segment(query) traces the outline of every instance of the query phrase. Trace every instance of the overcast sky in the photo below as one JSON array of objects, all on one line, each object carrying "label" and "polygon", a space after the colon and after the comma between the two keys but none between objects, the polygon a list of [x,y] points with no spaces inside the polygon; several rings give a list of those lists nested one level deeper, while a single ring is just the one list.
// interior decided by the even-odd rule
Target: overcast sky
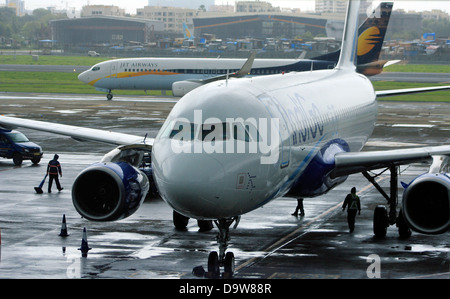
[{"label": "overcast sky", "polygon": [[[148,4],[148,0],[129,0],[125,1],[121,0],[25,0],[25,9],[30,10],[38,8],[55,7],[59,8],[74,7],[80,10],[82,6],[89,4],[94,5],[94,4],[103,5],[115,5],[122,8],[125,8],[127,13],[135,14],[137,8],[142,8]],[[450,0],[432,1],[416,0],[418,1],[408,1],[402,0],[400,1],[394,1],[394,9],[402,8],[406,10],[414,10],[419,11],[423,10],[440,9],[444,10],[450,14]],[[277,7],[293,7],[300,8],[303,10],[314,10],[314,0],[260,0],[270,2]],[[215,4],[234,4],[235,0],[215,0]],[[0,4],[4,4],[7,0],[0,0]],[[374,1],[376,4],[382,1]],[[182,0],[186,2],[190,0]]]}]

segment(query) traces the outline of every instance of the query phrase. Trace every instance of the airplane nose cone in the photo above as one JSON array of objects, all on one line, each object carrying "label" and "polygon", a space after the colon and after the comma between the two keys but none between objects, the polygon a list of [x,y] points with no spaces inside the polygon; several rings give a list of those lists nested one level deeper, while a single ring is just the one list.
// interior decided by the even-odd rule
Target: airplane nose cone
[{"label": "airplane nose cone", "polygon": [[182,211],[187,216],[199,219],[206,218],[210,215],[219,204],[223,192],[225,171],[223,165],[212,157],[202,154],[183,154],[176,154],[166,158],[160,165],[155,165],[154,170],[156,171],[155,175],[161,194],[168,203],[177,211]]},{"label": "airplane nose cone", "polygon": [[85,71],[83,72],[78,75],[78,79],[83,82],[85,83],[89,83],[89,71]]}]

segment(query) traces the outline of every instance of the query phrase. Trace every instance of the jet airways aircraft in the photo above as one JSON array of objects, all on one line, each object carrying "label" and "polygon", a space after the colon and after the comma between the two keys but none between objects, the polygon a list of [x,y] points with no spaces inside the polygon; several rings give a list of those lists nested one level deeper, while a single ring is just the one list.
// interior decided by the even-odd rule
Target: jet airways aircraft
[{"label": "jet airways aircraft", "polygon": [[[108,92],[107,99],[112,100],[112,90],[116,89],[137,90],[172,90],[173,96],[182,96],[193,89],[210,82],[231,77],[256,76],[283,73],[293,71],[307,71],[321,69],[332,69],[337,63],[340,51],[310,59],[255,59],[253,55],[246,61],[242,59],[198,58],[131,58],[111,60],[99,63],[78,76],[79,80],[93,86],[98,90]],[[394,62],[378,61],[393,6],[392,2],[385,2],[380,4],[359,28],[358,55],[357,64],[359,72],[368,75],[374,75],[380,73],[384,67]]]},{"label": "jet airways aircraft", "polygon": [[[0,115],[0,127],[23,127],[71,136],[78,140],[91,140],[119,145],[99,162],[82,171],[73,183],[72,196],[75,209],[86,219],[97,221],[111,221],[127,217],[136,211],[146,196],[150,183],[145,173],[139,169],[145,154],[151,151],[152,174],[160,195],[174,210],[174,224],[182,227],[190,217],[196,219],[204,226],[214,221],[218,229],[219,252],[213,251],[208,258],[208,273],[215,277],[223,265],[224,274],[231,275],[234,270],[234,254],[227,251],[229,240],[229,228],[234,222],[236,227],[241,216],[285,195],[300,197],[315,197],[325,193],[344,181],[349,174],[362,172],[388,200],[390,212],[383,206],[376,207],[374,215],[374,234],[383,237],[389,225],[397,224],[400,234],[409,235],[410,229],[427,234],[446,233],[450,227],[450,177],[448,168],[450,153],[450,145],[397,150],[360,152],[374,129],[377,112],[377,98],[405,94],[438,90],[449,90],[450,86],[383,91],[376,92],[368,78],[357,72],[354,62],[356,56],[358,1],[349,1],[341,53],[337,66],[332,70],[321,70],[218,81],[201,86],[181,98],[173,108],[155,139],[95,129],[78,127]],[[433,160],[429,172],[406,184],[400,211],[397,216],[398,165]],[[391,173],[391,192],[388,196],[366,171],[388,167]]]}]

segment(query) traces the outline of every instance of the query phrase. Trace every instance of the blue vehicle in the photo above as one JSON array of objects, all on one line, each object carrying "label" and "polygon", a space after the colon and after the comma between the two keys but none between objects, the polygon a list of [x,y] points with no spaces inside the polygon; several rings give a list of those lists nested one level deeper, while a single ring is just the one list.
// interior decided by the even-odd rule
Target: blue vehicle
[{"label": "blue vehicle", "polygon": [[22,133],[18,131],[14,130],[10,130],[0,129],[0,157],[9,159],[13,159],[14,165],[21,165],[24,160],[30,160],[34,164],[38,164],[43,156],[42,148],[38,145],[32,142]]}]

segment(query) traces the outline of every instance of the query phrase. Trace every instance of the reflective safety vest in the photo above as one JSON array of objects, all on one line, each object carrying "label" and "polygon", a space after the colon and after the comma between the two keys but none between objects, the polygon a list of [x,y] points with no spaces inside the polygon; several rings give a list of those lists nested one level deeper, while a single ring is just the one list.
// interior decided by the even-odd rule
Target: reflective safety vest
[{"label": "reflective safety vest", "polygon": [[359,197],[355,194],[351,194],[351,193],[346,196],[343,206],[343,208],[344,210],[346,206],[348,206],[348,210],[360,210],[360,202]]},{"label": "reflective safety vest", "polygon": [[60,173],[61,175],[61,168],[60,163],[56,160],[52,160],[48,163],[47,172],[50,174],[55,174],[53,175]]}]

